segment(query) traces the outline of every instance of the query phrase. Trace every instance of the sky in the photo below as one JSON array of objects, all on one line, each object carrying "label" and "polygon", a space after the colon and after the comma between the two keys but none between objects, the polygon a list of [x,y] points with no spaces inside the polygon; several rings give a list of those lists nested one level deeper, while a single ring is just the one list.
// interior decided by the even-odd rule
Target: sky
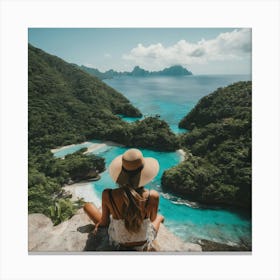
[{"label": "sky", "polygon": [[181,65],[196,74],[251,74],[251,54],[252,50],[251,33],[251,29],[239,28],[29,28],[28,33],[28,40],[32,45],[61,58],[68,62],[99,69],[101,71],[105,71],[111,69],[118,71],[131,71],[136,65],[150,71],[157,71],[175,65]]}]

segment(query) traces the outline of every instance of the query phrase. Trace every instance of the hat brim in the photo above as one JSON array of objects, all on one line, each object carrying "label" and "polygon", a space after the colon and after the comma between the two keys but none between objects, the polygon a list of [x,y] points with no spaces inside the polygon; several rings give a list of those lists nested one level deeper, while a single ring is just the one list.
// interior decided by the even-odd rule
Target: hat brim
[{"label": "hat brim", "polygon": [[[159,171],[159,164],[157,160],[153,158],[149,157],[145,157],[144,160],[144,166],[142,170],[141,171],[140,179],[137,187],[144,186],[155,178]],[[116,157],[111,163],[109,167],[109,173],[112,178],[114,182],[116,182],[122,170],[122,155]]]}]

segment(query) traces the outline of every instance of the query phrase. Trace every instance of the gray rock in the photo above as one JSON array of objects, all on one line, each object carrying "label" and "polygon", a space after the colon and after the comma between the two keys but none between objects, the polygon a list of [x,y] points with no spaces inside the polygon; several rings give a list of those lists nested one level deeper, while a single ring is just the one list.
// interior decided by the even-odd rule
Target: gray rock
[{"label": "gray rock", "polygon": [[[119,250],[109,244],[108,236],[105,228],[99,228],[98,233],[95,237],[92,232],[94,228],[92,221],[86,216],[81,208],[77,214],[73,216],[70,220],[64,222],[56,226],[53,226],[51,220],[42,214],[30,214],[28,217],[28,250],[31,252],[71,252],[94,251],[114,251]],[[169,231],[167,229],[162,223],[157,237],[153,244],[156,251],[167,252],[201,252],[202,250],[201,246],[197,244],[187,243],[184,242]]]}]

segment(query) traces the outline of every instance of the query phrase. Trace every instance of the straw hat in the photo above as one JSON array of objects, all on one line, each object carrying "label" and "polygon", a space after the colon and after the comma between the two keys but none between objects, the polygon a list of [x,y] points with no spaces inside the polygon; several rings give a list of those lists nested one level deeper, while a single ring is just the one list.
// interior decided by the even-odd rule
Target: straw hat
[{"label": "straw hat", "polygon": [[113,180],[117,183],[122,186],[129,186],[134,188],[141,187],[145,185],[153,179],[157,174],[159,170],[159,164],[157,160],[153,158],[149,157],[144,157],[141,151],[137,149],[128,149],[124,154],[117,157],[112,161],[109,167],[109,173]]}]

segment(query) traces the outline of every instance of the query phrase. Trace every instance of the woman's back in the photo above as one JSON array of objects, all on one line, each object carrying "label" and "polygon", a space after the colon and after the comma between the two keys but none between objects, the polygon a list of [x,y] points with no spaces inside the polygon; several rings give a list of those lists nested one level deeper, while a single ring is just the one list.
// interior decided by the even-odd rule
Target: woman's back
[{"label": "woman's back", "polygon": [[109,173],[114,181],[118,184],[119,188],[115,189],[105,189],[102,194],[102,217],[99,211],[91,205],[87,204],[84,207],[86,212],[96,224],[95,232],[99,225],[108,227],[109,237],[111,241],[120,245],[129,246],[145,246],[150,245],[155,238],[161,222],[164,220],[163,216],[157,214],[159,201],[159,194],[153,190],[149,191],[144,189],[144,186],[152,180],[157,174],[159,170],[159,165],[156,159],[146,157],[144,158],[141,151],[136,149],[129,149],[122,155],[117,156],[111,163],[109,167]]},{"label": "woman's back", "polygon": [[[137,231],[133,231],[129,230],[126,226],[125,217],[125,211],[127,206],[125,201],[126,195],[124,189],[111,189],[105,190],[106,194],[105,195],[111,215],[110,222],[108,229],[108,232],[110,240],[113,244],[125,244],[123,245],[140,243],[140,245],[149,244],[155,239],[156,235],[156,231],[153,226],[151,220],[151,213],[158,210],[153,208],[158,205],[153,202],[156,192],[154,191],[149,191],[142,188],[138,190],[140,199],[135,203],[138,203],[139,208],[141,211],[141,222],[139,227]],[[150,197],[152,192],[152,198]]]},{"label": "woman's back", "polygon": [[[126,197],[125,190],[121,188],[118,189],[107,189],[104,191],[108,193],[104,195],[108,196],[107,197],[107,204],[110,210],[110,213],[114,219],[125,219]],[[154,206],[153,200],[154,196],[154,192],[143,188],[141,188],[141,190],[137,192],[139,193],[140,198],[136,203],[138,204],[139,208],[141,211],[141,215],[143,220],[146,218],[150,218],[151,211],[153,206]],[[151,196],[151,192],[152,194],[152,199]]]}]

